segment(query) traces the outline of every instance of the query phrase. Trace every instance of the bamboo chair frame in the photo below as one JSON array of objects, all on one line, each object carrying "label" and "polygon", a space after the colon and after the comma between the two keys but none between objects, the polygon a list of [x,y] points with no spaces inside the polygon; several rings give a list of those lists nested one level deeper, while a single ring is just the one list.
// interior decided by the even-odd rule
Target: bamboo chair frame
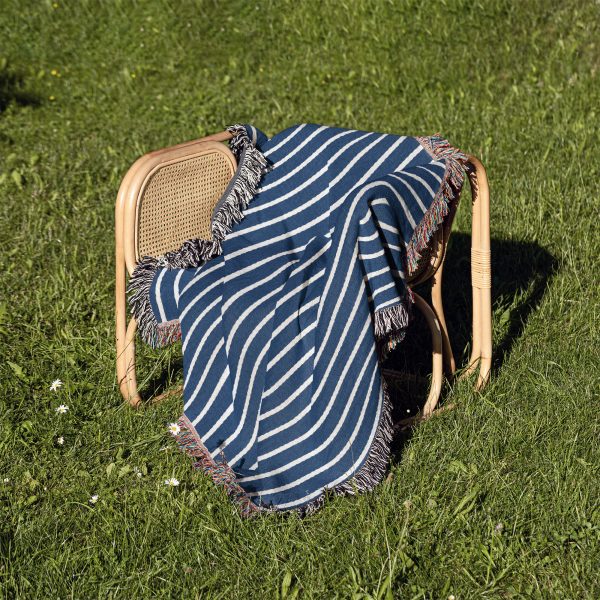
[{"label": "bamboo chair frame", "polygon": [[[140,221],[140,208],[152,177],[166,167],[209,154],[215,155],[234,173],[236,166],[235,158],[224,143],[233,136],[226,131],[220,133],[146,154],[134,163],[123,179],[118,193],[115,211],[116,264],[116,365],[118,385],[123,398],[136,408],[142,400],[138,391],[135,362],[135,339],[137,324],[133,317],[127,323],[126,288],[127,275],[131,275],[139,259]],[[471,184],[472,204],[471,280],[472,284],[472,346],[470,358],[462,376],[470,375],[478,369],[476,389],[482,389],[489,379],[492,351],[489,189],[485,169],[477,158],[468,155],[467,172]],[[424,315],[432,335],[432,377],[429,395],[421,413],[401,423],[407,423],[429,417],[437,405],[441,393],[444,371],[450,378],[456,373],[456,367],[450,344],[442,303],[442,276],[445,254],[456,207],[456,202],[443,227],[438,230],[431,240],[429,257],[409,281],[410,288],[431,279],[431,306],[415,292],[415,304]],[[166,232],[171,235],[171,247],[164,247],[161,253],[178,247],[183,240],[176,241],[176,232]],[[207,232],[212,212],[204,207]],[[225,190],[214,189],[215,203]],[[156,400],[181,390],[160,395]]]}]

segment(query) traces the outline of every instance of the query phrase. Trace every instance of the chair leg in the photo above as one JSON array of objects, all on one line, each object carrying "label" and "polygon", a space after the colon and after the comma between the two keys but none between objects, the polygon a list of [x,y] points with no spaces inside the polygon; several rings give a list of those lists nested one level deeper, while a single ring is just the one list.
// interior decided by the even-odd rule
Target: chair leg
[{"label": "chair leg", "polygon": [[117,298],[116,315],[116,329],[117,379],[120,391],[125,401],[135,407],[141,402],[141,398],[137,391],[137,386],[135,366],[135,337],[137,326],[135,319],[131,319],[127,327],[125,327],[126,320],[125,303],[125,297],[123,292],[123,300]]},{"label": "chair leg", "polygon": [[115,301],[116,339],[116,362],[117,380],[122,397],[133,406],[137,406],[141,400],[137,390],[135,371],[135,340],[136,322],[132,319],[127,326],[126,293],[126,267],[124,253],[121,206],[117,205],[115,217],[116,262]]},{"label": "chair leg", "polygon": [[127,373],[125,349],[126,343],[126,328],[117,323],[116,346],[116,361],[117,381],[121,394],[125,401],[129,401],[129,390],[127,378]]},{"label": "chair leg", "polygon": [[128,400],[131,405],[135,407],[139,405],[141,401],[141,397],[138,392],[137,388],[137,384],[135,360],[135,337],[137,329],[137,322],[132,317],[127,328],[125,348],[125,354],[126,376],[128,392]]},{"label": "chair leg", "polygon": [[[481,305],[480,298],[480,289],[475,284],[475,271],[473,263],[471,261],[472,301],[472,344],[471,353],[468,364],[461,377],[462,378],[470,376],[476,370],[479,365],[481,353],[481,338],[480,323],[481,319],[480,312]],[[471,248],[479,247],[480,223],[480,204],[478,200],[478,189],[477,180],[472,171],[469,171],[472,199],[472,219]]]},{"label": "chair leg", "polygon": [[480,367],[476,388],[480,391],[486,384],[490,375],[492,359],[492,317],[491,294],[491,256],[489,187],[486,173],[481,161],[471,156],[470,161],[476,173],[469,175],[476,178],[476,201],[479,205],[479,245],[472,250],[476,271],[475,284],[479,287],[480,299],[480,321],[479,325],[480,337]]},{"label": "chair leg", "polygon": [[432,378],[430,392],[420,417],[425,418],[431,415],[437,404],[441,393],[443,379],[442,336],[439,323],[435,313],[421,296],[413,292],[416,306],[422,312],[426,319],[432,335]]},{"label": "chair leg", "polygon": [[443,359],[444,371],[449,378],[454,375],[456,368],[448,333],[443,309],[442,294],[442,274],[444,262],[443,260],[432,279],[432,286],[431,291],[432,305],[438,320],[440,326],[442,339]]},{"label": "chair leg", "polygon": [[475,389],[481,390],[488,381],[491,368],[492,338],[491,321],[491,265],[490,242],[489,187],[484,167],[476,157],[469,157],[470,168],[469,173],[473,199],[472,239],[471,248],[471,269],[473,304],[473,345],[469,365],[462,376],[468,376],[479,366],[479,373]]}]

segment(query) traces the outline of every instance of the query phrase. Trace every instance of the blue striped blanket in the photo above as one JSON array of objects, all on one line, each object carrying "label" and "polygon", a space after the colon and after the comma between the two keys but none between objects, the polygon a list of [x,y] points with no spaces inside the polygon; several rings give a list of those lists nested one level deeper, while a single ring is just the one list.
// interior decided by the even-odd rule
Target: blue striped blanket
[{"label": "blue striped blanket", "polygon": [[130,280],[129,301],[144,340],[156,347],[181,339],[184,364],[184,411],[175,428],[179,444],[215,482],[224,487],[246,517],[265,510],[294,510],[306,515],[321,506],[327,492],[350,494],[373,489],[387,469],[392,431],[391,408],[380,365],[390,349],[402,340],[410,317],[411,293],[405,282],[417,269],[433,232],[442,224],[462,186],[465,156],[438,137],[416,138],[306,124],[289,128],[269,138],[253,126],[234,125],[230,146],[238,161],[237,171],[214,210],[211,240],[189,240],[178,250],[159,257],[143,257]]}]

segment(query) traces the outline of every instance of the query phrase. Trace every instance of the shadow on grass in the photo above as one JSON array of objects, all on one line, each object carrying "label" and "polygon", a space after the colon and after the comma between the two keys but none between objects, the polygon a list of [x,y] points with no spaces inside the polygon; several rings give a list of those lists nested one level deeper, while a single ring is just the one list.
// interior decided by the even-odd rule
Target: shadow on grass
[{"label": "shadow on grass", "polygon": [[19,74],[6,69],[0,69],[0,114],[13,102],[21,106],[40,106],[40,100],[36,95],[24,89],[24,78]]},{"label": "shadow on grass", "polygon": [[[492,304],[494,315],[493,363],[492,377],[498,372],[509,355],[515,343],[522,335],[532,312],[539,307],[548,283],[556,271],[558,262],[548,251],[536,243],[491,239],[492,270]],[[390,356],[383,367],[402,372],[402,379],[394,379],[394,385],[390,387],[394,421],[404,419],[417,413],[424,403],[429,391],[429,377],[431,370],[431,342],[429,329],[419,311],[415,310],[413,322],[404,341]],[[447,253],[443,276],[443,293],[444,309],[453,351],[458,369],[467,365],[471,345],[471,322],[472,308],[470,269],[470,236],[462,233],[453,233]],[[410,436],[410,431],[405,431],[398,435],[394,447],[394,455],[398,456]],[[416,289],[420,294],[429,299],[428,286]]]},{"label": "shadow on grass", "polygon": [[183,371],[183,359],[181,355],[181,345],[177,344],[174,356],[169,360],[167,369],[162,369],[157,376],[151,379],[145,384],[140,392],[143,400],[149,404],[157,401],[159,396],[164,395],[163,398],[177,396],[182,396],[181,383],[182,377],[178,377]]},{"label": "shadow on grass", "polygon": [[[496,335],[493,341],[493,366],[492,377],[499,370],[518,339],[522,336],[530,314],[538,308],[549,282],[556,272],[558,265],[556,258],[537,243],[508,240],[491,239],[492,270],[492,308],[495,315],[502,311],[493,326]],[[444,270],[444,303],[452,347],[458,364],[465,365],[470,348],[471,326],[470,236],[458,233],[452,235]]]}]

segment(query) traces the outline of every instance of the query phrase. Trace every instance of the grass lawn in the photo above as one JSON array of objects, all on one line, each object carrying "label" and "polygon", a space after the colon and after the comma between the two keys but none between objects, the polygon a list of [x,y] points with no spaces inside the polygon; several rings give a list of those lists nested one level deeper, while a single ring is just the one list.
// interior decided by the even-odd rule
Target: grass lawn
[{"label": "grass lawn", "polygon": [[[3,0],[0,17],[0,598],[474,598],[600,598],[599,290],[598,279],[600,184],[600,2],[563,0],[274,2],[144,0]],[[441,134],[485,163],[491,183],[495,363],[491,384],[480,394],[466,381],[445,389],[444,400],[458,406],[431,419],[398,442],[390,478],[370,495],[333,499],[316,515],[305,520],[278,515],[242,522],[225,496],[178,451],[166,428],[183,410],[180,396],[134,411],[122,403],[114,372],[114,203],[120,180],[136,157],[148,151],[215,132],[234,122],[250,122],[270,134],[303,121],[412,135]],[[449,254],[445,286],[447,316],[458,360],[468,356],[470,216],[465,192]],[[163,351],[140,350],[140,378],[147,393],[181,379],[180,348]],[[181,480],[175,489],[163,485],[170,476]],[[53,393],[49,385],[59,377],[65,385]]]}]

